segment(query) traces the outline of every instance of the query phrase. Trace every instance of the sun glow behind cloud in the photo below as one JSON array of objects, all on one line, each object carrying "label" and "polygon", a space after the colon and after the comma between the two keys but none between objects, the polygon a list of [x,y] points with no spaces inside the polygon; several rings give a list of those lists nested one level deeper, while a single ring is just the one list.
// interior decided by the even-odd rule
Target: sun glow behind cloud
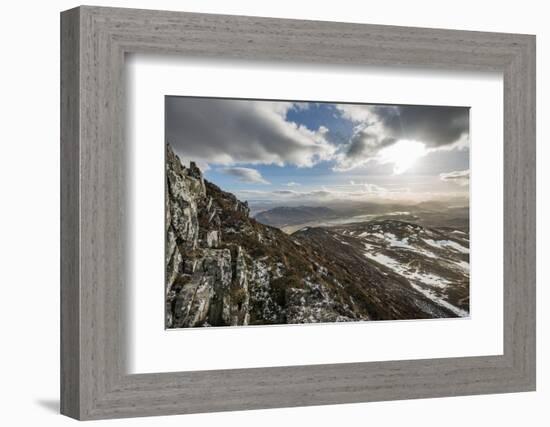
[{"label": "sun glow behind cloud", "polygon": [[399,174],[403,173],[412,167],[419,158],[427,154],[428,151],[424,143],[412,140],[399,140],[393,144],[380,150],[378,159],[380,163],[392,163],[394,166],[394,173]]},{"label": "sun glow behind cloud", "polygon": [[469,129],[468,108],[453,107],[345,104],[180,97],[168,97],[166,105],[166,128],[167,140],[184,162],[196,161],[205,173],[205,177],[225,190],[239,195],[246,199],[270,200],[281,204],[337,201],[384,200],[421,200],[466,194],[469,180],[459,173],[469,169]]}]

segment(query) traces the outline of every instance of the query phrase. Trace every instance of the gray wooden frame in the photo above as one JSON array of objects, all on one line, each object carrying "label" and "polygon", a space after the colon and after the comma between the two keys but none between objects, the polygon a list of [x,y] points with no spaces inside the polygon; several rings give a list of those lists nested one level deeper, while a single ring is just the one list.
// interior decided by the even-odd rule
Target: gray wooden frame
[{"label": "gray wooden frame", "polygon": [[[79,420],[329,404],[474,394],[528,391],[535,389],[535,36],[508,34],[186,13],[91,7],[84,6],[61,13],[61,413]],[[124,68],[125,53],[166,53],[186,56],[286,61],[348,65],[377,65],[426,67],[455,70],[490,70],[504,73],[504,355],[494,356],[225,370],[128,375],[125,370],[125,347],[124,296],[127,273],[126,252],[124,103],[125,99]]]}]

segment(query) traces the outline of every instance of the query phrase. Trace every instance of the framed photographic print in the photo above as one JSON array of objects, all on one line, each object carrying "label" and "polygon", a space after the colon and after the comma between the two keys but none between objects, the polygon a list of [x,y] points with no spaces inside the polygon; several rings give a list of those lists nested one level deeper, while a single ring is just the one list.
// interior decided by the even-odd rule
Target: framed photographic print
[{"label": "framed photographic print", "polygon": [[63,413],[81,420],[535,390],[535,36],[94,7],[84,6],[61,13],[62,208],[61,403]]}]

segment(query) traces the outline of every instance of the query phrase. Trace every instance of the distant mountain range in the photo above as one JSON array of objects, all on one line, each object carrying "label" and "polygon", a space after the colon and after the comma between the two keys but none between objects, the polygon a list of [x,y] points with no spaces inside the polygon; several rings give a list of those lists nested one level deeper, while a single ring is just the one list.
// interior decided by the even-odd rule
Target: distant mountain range
[{"label": "distant mountain range", "polygon": [[267,210],[256,214],[254,218],[258,221],[264,224],[274,226],[279,228],[291,225],[302,224],[309,222],[338,217],[339,213],[327,207],[311,206],[305,206],[289,207],[283,206]]},{"label": "distant mountain range", "polygon": [[[383,219],[325,227],[306,227],[290,235],[275,227],[261,223],[258,217],[251,219],[248,205],[204,179],[198,167],[193,162],[186,168],[175,153],[167,145],[166,166],[166,283],[166,327],[228,326],[457,317],[468,315],[469,308],[469,237],[465,228],[442,227],[432,228],[401,220]],[[304,222],[341,215],[331,208],[301,206],[294,208],[278,208],[262,214],[261,219],[275,223],[294,221]]]},{"label": "distant mountain range", "polygon": [[303,226],[325,226],[343,223],[361,222],[370,219],[401,219],[416,222],[428,226],[453,226],[463,229],[469,230],[469,207],[436,201],[428,201],[415,204],[382,203],[366,202],[337,207],[313,206],[280,206],[258,212],[253,216],[256,220],[264,224],[280,228],[290,233],[297,230]]}]

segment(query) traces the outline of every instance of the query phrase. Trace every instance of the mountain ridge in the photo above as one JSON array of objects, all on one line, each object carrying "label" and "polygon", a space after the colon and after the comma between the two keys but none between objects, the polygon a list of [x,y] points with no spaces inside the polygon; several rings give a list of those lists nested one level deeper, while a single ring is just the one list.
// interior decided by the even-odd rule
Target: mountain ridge
[{"label": "mountain ridge", "polygon": [[[276,324],[453,317],[460,315],[413,285],[412,279],[391,270],[365,255],[364,244],[352,236],[321,228],[314,228],[289,235],[277,228],[265,225],[250,217],[249,205],[204,178],[199,168],[193,162],[186,168],[168,144],[166,150],[166,284],[166,328],[204,326],[230,326],[264,324]],[[380,246],[372,250],[382,253],[386,250]],[[400,223],[395,223],[394,228],[407,227]]]}]

